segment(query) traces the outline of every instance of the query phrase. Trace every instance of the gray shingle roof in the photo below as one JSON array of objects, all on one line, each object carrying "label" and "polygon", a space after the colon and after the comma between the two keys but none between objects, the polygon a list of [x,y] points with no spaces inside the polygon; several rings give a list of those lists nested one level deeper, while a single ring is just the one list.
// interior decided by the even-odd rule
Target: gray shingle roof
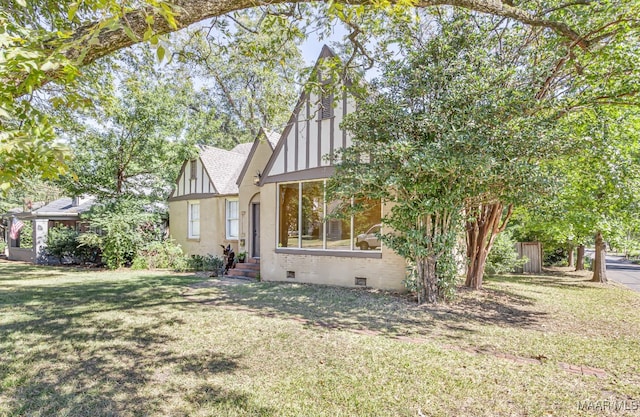
[{"label": "gray shingle roof", "polygon": [[274,149],[278,143],[280,138],[280,134],[273,131],[269,131],[265,129],[264,131],[267,139],[270,144],[272,149]]},{"label": "gray shingle roof", "polygon": [[74,207],[72,198],[64,197],[43,206],[38,209],[31,211],[35,214],[49,213],[56,214],[71,214],[82,213],[90,209],[95,203],[95,197],[90,197],[85,199],[78,205]]},{"label": "gray shingle roof", "polygon": [[233,152],[240,153],[246,155],[248,155],[249,154],[253,144],[253,142],[249,142],[247,143],[243,143],[236,146],[230,151]]},{"label": "gray shingle roof", "polygon": [[251,143],[238,145],[230,151],[213,147],[203,147],[200,157],[205,168],[218,194],[236,194],[239,192],[236,180],[243,166],[251,147]]}]

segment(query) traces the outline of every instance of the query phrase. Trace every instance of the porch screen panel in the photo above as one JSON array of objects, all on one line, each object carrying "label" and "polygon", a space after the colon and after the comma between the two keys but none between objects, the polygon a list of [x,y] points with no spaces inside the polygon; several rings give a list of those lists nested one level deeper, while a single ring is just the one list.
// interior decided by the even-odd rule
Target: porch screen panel
[{"label": "porch screen panel", "polygon": [[[376,233],[380,231],[381,215],[381,200],[366,200],[358,200],[354,203],[361,206],[364,210],[357,212],[354,216],[354,237],[359,241],[367,241],[368,243],[369,249],[381,250],[379,239],[373,236]],[[366,234],[366,237],[361,235]]]},{"label": "porch screen panel", "polygon": [[302,183],[302,224],[300,238],[301,236],[301,246],[304,248],[323,248],[324,222],[324,211],[323,207],[324,203],[324,185],[323,181],[315,181]]},{"label": "porch screen panel", "polygon": [[298,225],[299,207],[299,183],[293,184],[283,184],[279,185],[279,210],[278,247],[284,247],[295,248],[299,247],[299,229]]},{"label": "porch screen panel", "polygon": [[351,216],[347,214],[346,217],[344,214],[349,212],[347,212],[348,207],[343,206],[346,203],[339,201],[327,202],[327,207],[328,217],[326,221],[327,237],[327,242],[326,249],[331,250],[351,250]]}]

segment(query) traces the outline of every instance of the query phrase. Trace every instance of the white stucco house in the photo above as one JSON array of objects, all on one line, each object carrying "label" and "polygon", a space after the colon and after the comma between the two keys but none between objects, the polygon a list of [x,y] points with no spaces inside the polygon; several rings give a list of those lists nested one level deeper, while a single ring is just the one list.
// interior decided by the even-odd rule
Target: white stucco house
[{"label": "white stucco house", "polygon": [[[204,147],[197,159],[185,162],[170,200],[170,234],[188,254],[220,254],[219,245],[231,244],[237,252],[246,252],[249,258],[259,259],[260,278],[267,281],[286,281],[345,286],[363,286],[402,291],[406,265],[404,259],[377,241],[372,233],[379,227],[381,219],[388,207],[373,203],[367,213],[340,219],[326,217],[339,207],[337,202],[325,201],[324,194],[325,183],[335,170],[330,159],[324,157],[351,145],[349,135],[340,128],[340,123],[347,114],[355,109],[355,101],[351,95],[338,89],[342,93],[322,95],[306,92],[302,93],[282,134],[263,132],[247,147],[239,146],[230,151]],[[318,61],[336,56],[326,45],[320,54]],[[317,64],[314,72],[318,81],[322,82]],[[371,235],[368,243],[361,237],[368,231]]]}]

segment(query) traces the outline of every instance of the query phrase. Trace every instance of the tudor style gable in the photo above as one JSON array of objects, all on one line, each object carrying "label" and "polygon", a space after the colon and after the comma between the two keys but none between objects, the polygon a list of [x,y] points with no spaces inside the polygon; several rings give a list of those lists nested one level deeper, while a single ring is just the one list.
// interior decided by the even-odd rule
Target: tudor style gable
[{"label": "tudor style gable", "polygon": [[169,199],[172,200],[184,198],[197,195],[202,196],[211,196],[215,194],[216,190],[205,168],[201,158],[200,157],[184,162],[174,189]]},{"label": "tudor style gable", "polygon": [[[334,173],[330,158],[337,150],[350,146],[352,142],[346,132],[340,129],[340,124],[346,115],[355,109],[355,100],[339,85],[331,89],[336,93],[321,95],[316,92],[303,92],[284,131],[283,132],[271,158],[265,168],[263,183],[281,182],[292,180],[325,178]],[[334,58],[335,54],[324,45],[313,73],[318,73],[319,64],[323,59]],[[342,84],[348,84],[348,80],[343,80]],[[321,76],[318,76],[319,82],[323,81]]]}]

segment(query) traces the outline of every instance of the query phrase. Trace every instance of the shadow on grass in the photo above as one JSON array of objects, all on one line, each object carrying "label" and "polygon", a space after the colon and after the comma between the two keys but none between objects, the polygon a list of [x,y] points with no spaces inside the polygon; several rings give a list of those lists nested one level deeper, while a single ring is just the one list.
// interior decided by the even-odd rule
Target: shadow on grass
[{"label": "shadow on grass", "polygon": [[537,275],[506,275],[492,276],[486,280],[487,282],[506,283],[513,283],[533,287],[539,287],[539,286],[570,290],[584,290],[603,289],[603,288],[592,284],[589,278],[570,273],[569,271],[555,270],[546,270],[545,274]]},{"label": "shadow on grass", "polygon": [[[130,273],[121,280],[86,274],[86,279],[78,280],[73,273],[61,273],[61,280],[48,280],[49,268],[3,265],[0,270],[4,277],[23,274],[43,278],[42,282],[21,280],[5,285],[0,294],[0,415],[126,416],[155,414],[162,415],[168,396],[172,397],[171,413],[175,413],[177,408],[186,407],[182,414],[187,415],[198,410],[191,400],[227,408],[240,415],[249,410],[258,415],[276,415],[276,411],[253,404],[250,394],[209,384],[202,390],[203,386],[182,384],[183,379],[206,380],[215,375],[228,375],[237,371],[241,357],[226,355],[214,350],[186,353],[166,349],[167,344],[181,339],[170,330],[186,323],[172,313],[184,308],[193,309],[193,305],[179,296],[185,285],[202,280],[196,277],[181,275],[149,275]],[[50,268],[55,272],[61,268]]]},{"label": "shadow on grass", "polygon": [[[77,270],[81,268],[69,267],[62,267],[48,266],[34,265],[21,262],[0,260],[0,282],[5,281],[27,280],[36,279],[42,279],[60,277]],[[85,268],[83,272],[87,272]]]},{"label": "shadow on grass", "polygon": [[497,291],[484,292],[483,298],[463,297],[453,304],[440,304],[436,306],[420,306],[402,296],[367,290],[300,284],[274,283],[258,283],[250,285],[218,287],[213,297],[199,299],[204,304],[245,311],[262,316],[294,319],[310,326],[382,333],[392,337],[410,334],[418,334],[429,336],[435,334],[457,339],[473,332],[476,325],[493,324],[503,326],[526,327],[536,324],[547,315],[530,307],[535,303],[525,297]]}]

